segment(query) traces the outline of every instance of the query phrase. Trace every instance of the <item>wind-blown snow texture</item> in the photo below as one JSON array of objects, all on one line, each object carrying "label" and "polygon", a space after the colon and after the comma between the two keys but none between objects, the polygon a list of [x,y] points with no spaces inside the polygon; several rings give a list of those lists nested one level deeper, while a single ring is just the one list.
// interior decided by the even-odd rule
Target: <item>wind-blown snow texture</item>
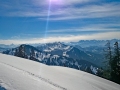
[{"label": "wind-blown snow texture", "polygon": [[17,57],[6,55],[0,54],[0,88],[3,88],[3,90],[7,89],[8,90],[118,90],[120,89],[120,85],[93,75],[77,70],[64,67],[53,66],[49,66],[36,62],[24,59]]}]

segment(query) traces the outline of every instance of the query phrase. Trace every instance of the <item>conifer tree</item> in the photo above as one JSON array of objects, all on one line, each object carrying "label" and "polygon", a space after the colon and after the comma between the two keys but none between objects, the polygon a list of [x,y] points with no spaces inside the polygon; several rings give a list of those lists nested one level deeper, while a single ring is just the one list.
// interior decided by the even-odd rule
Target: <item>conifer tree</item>
[{"label": "conifer tree", "polygon": [[105,56],[107,60],[105,63],[105,67],[103,75],[104,78],[109,79],[111,78],[111,70],[112,72],[111,68],[112,54],[111,45],[109,40],[105,46],[108,48],[104,50],[105,52]]},{"label": "conifer tree", "polygon": [[120,53],[119,49],[118,42],[115,42],[114,47],[114,54],[113,59],[111,63],[111,70],[112,68],[111,76],[111,80],[115,82],[120,84]]}]

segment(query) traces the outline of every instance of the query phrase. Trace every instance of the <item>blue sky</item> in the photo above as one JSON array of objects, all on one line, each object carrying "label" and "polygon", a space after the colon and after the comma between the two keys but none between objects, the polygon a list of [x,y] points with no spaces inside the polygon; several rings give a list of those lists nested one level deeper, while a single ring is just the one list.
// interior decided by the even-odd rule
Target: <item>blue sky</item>
[{"label": "blue sky", "polygon": [[60,41],[65,42],[94,39],[112,39],[117,38],[115,39],[120,39],[120,0],[0,0],[0,44],[8,44],[15,43],[13,44],[30,43],[42,43]]}]

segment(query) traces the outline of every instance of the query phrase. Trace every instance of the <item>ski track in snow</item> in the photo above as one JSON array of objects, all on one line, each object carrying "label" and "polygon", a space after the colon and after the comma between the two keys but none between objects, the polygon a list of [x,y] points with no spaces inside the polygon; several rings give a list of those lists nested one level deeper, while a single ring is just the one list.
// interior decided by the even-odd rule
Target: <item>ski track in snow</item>
[{"label": "ski track in snow", "polygon": [[[68,89],[61,86],[49,80],[38,75],[36,75],[28,71],[26,71],[22,69],[16,67],[9,64],[8,64],[1,62],[0,63],[1,64],[3,64],[8,66],[18,71],[31,76],[37,78],[42,81],[46,82],[46,83],[58,88],[62,90],[68,90]],[[0,87],[1,87],[0,90],[6,90],[2,87],[1,86],[1,84],[5,82],[0,81]]]}]

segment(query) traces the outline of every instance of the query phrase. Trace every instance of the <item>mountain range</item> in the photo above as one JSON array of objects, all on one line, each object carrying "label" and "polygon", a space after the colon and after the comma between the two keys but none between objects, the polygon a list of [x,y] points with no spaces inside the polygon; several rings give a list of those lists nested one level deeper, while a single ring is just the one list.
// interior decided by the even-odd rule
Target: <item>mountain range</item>
[{"label": "mountain range", "polygon": [[[2,45],[2,47],[0,49],[1,52],[5,54],[13,55],[19,57],[25,58],[31,60],[43,63],[47,65],[61,66],[68,67],[76,69],[81,70],[97,75],[99,71],[101,72],[100,66],[101,67],[103,67],[105,59],[104,50],[106,48],[105,45],[107,42],[107,40],[82,40],[78,42],[74,42],[66,43],[58,42],[42,44],[38,44],[28,45],[24,44],[20,45],[13,45],[13,44],[7,47],[7,45]],[[116,40],[117,39],[114,39],[109,41],[113,44]],[[119,39],[118,41],[120,41]]]},{"label": "mountain range", "polygon": [[[42,47],[42,50],[39,46],[35,47],[29,45],[23,44],[16,48],[13,48],[9,50],[3,52],[3,54],[7,54],[12,55],[19,57],[25,58],[31,60],[43,63],[47,65],[62,66],[76,69],[84,71],[97,75],[99,67],[96,65],[88,61],[81,58],[82,59],[72,58],[72,53],[76,53],[73,51],[78,50],[79,54],[83,55],[85,55],[81,57],[87,56],[90,57],[90,56],[83,52],[78,49],[71,46],[65,45],[59,42],[58,43],[47,44],[45,46],[41,46],[45,48],[43,49]],[[61,52],[61,53],[58,52],[62,51]],[[48,46],[49,44],[49,48]],[[77,53],[76,54],[77,56]]]}]

